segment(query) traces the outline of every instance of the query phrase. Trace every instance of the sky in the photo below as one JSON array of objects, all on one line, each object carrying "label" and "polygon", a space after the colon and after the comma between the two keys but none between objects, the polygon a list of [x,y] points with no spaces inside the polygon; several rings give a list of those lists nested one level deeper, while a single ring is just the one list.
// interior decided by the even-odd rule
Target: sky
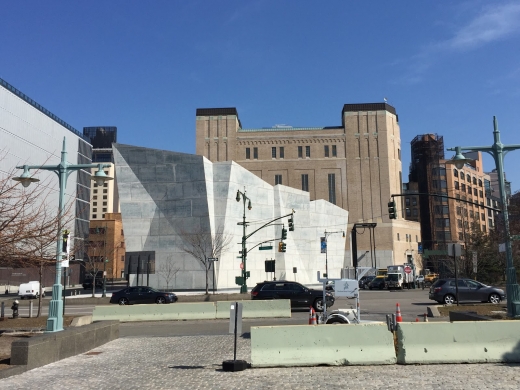
[{"label": "sky", "polygon": [[[493,115],[497,118],[503,144],[520,144],[520,2],[507,0],[435,1],[402,0],[398,1],[223,0],[158,0],[152,1],[108,0],[75,1],[39,0],[9,1],[3,0],[0,28],[0,77],[80,131],[87,126],[117,126],[119,143],[190,153],[195,153],[195,113],[197,108],[236,107],[243,127],[256,128],[285,124],[297,127],[340,126],[343,104],[381,102],[385,99],[397,110],[401,133],[403,168],[403,181],[407,181],[410,159],[410,143],[416,135],[434,133],[443,137],[445,148],[459,146],[491,146],[493,142]],[[505,159],[505,171],[514,191],[520,190],[520,154],[520,150],[509,153]],[[496,167],[493,159],[484,155],[484,170],[489,171]],[[446,151],[446,159],[455,153]]]}]

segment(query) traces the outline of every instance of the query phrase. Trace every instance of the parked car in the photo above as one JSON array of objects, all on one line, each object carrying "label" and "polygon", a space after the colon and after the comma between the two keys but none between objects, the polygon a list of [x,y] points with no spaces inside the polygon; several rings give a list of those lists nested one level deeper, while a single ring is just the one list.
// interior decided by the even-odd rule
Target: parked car
[{"label": "parked car", "polygon": [[[313,306],[316,311],[323,311],[323,290],[319,290],[308,288],[296,282],[290,281],[266,281],[257,284],[251,291],[251,299],[256,300],[285,299],[290,299],[291,303],[291,307],[308,307]],[[328,308],[333,305],[335,300],[333,296],[330,292],[326,292],[326,303]]]},{"label": "parked car", "polygon": [[[92,289],[93,287],[93,283],[94,279],[92,278],[86,278],[84,282],[83,281],[82,286],[85,290],[88,289]],[[103,279],[101,278],[96,278],[95,281],[95,286],[98,288],[102,288],[103,286]]]},{"label": "parked car", "polygon": [[45,292],[43,286],[40,289],[40,285],[39,281],[31,281],[27,283],[20,284],[19,289],[19,294],[21,298],[21,299],[25,299],[38,298],[41,291],[42,298],[43,297],[45,297]]},{"label": "parked car", "polygon": [[375,289],[379,289],[381,290],[386,288],[386,278],[382,277],[377,277],[373,279],[368,285],[369,290]]},{"label": "parked car", "polygon": [[417,275],[416,278],[416,284],[419,284],[424,283],[425,279],[424,275]]},{"label": "parked car", "polygon": [[[494,304],[498,304],[505,298],[505,294],[504,290],[494,287],[469,279],[462,278],[458,280],[458,290],[459,302],[466,301],[471,301],[490,302]],[[455,279],[449,278],[438,279],[430,288],[429,293],[429,299],[449,305],[453,304],[456,300],[456,284]]]},{"label": "parked car", "polygon": [[375,275],[371,275],[367,276],[363,276],[359,281],[358,284],[360,289],[365,289],[367,288],[369,283],[375,278]]},{"label": "parked car", "polygon": [[144,286],[137,286],[133,287],[129,287],[112,294],[110,301],[112,303],[121,305],[138,304],[155,303],[159,304],[176,302],[178,298],[174,293],[168,292],[162,292],[152,288]]},{"label": "parked car", "polygon": [[439,277],[439,275],[435,273],[430,273],[432,274],[425,275],[424,280],[425,283],[428,284],[433,284]]}]

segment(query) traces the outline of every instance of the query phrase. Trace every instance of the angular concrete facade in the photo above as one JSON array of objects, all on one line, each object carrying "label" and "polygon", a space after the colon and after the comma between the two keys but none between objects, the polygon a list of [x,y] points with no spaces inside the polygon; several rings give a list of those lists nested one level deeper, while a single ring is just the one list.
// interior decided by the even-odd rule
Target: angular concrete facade
[{"label": "angular concrete facade", "polygon": [[[228,250],[220,254],[215,271],[217,289],[238,289],[234,278],[241,275],[239,252],[241,248],[242,226],[236,224],[242,221],[244,203],[235,201],[237,190],[245,191],[252,204],[252,210],[246,210],[247,235],[272,219],[288,214],[294,209],[295,231],[288,233],[286,253],[277,252],[283,222],[287,228],[287,219],[279,220],[278,224],[260,230],[247,240],[247,269],[251,275],[247,282],[249,288],[271,276],[265,273],[264,262],[272,259],[276,260],[276,279],[296,280],[304,284],[316,284],[317,271],[325,272],[325,254],[320,253],[320,238],[325,230],[346,230],[348,219],[348,211],[323,200],[310,201],[308,192],[280,185],[272,186],[233,161],[212,163],[202,156],[118,144],[114,144],[114,157],[127,252],[154,252],[155,272],[149,275],[149,282],[151,287],[166,288],[166,282],[157,271],[165,262],[172,261],[179,270],[168,287],[175,289],[205,289],[205,267],[196,259],[183,250],[184,241],[183,236],[201,231],[215,233],[221,225],[226,235],[232,236]],[[345,238],[340,234],[328,235],[328,265],[330,277],[337,278],[345,264]],[[260,242],[272,239],[273,250],[261,250],[251,248]],[[130,276],[131,285],[137,283],[135,274]],[[210,290],[213,286],[213,275],[210,271]]]}]

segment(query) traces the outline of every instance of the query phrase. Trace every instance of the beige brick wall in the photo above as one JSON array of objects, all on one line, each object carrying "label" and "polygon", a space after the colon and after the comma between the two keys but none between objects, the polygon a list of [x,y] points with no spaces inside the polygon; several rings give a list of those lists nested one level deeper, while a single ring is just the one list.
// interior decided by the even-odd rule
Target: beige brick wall
[{"label": "beige brick wall", "polygon": [[[400,131],[396,116],[386,110],[375,111],[345,112],[341,126],[324,128],[258,129],[244,130],[239,128],[238,118],[234,116],[221,117],[199,116],[196,121],[196,153],[203,155],[212,161],[233,160],[269,183],[275,185],[275,175],[282,175],[282,184],[302,190],[302,175],[308,175],[308,188],[311,200],[322,199],[329,201],[329,174],[335,174],[335,204],[349,211],[349,226],[333,228],[351,230],[353,222],[374,222],[378,224],[375,230],[376,251],[405,252],[393,231],[396,221],[388,219],[387,205],[391,194],[401,193],[402,167],[400,156]],[[420,235],[418,223],[401,220],[405,227],[401,234]],[[369,250],[370,242],[358,236],[358,252]],[[329,146],[329,157],[325,157],[325,146]],[[280,147],[284,147],[284,158],[280,157]],[[250,149],[250,158],[246,160],[246,148]],[[332,157],[332,146],[335,146],[337,155]],[[258,159],[254,158],[254,148],[258,150]],[[310,151],[310,157],[305,156],[307,146]],[[272,148],[276,148],[276,157],[273,158]],[[302,156],[297,155],[300,146]],[[347,239],[346,251],[350,250]]]}]

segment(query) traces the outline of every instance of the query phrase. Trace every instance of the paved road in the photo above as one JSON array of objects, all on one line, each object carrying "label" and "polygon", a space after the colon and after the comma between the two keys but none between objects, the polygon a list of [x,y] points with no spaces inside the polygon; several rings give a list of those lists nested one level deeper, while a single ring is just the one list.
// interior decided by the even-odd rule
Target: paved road
[{"label": "paved road", "polygon": [[[315,389],[319,388],[368,389],[472,389],[517,389],[520,376],[520,365],[481,364],[410,366],[349,366],[333,367],[255,368],[236,373],[222,372],[221,367],[222,361],[233,358],[233,336],[221,336],[147,337],[127,337],[116,340],[94,350],[95,354],[83,354],[32,370],[23,374],[5,379],[0,382],[0,389],[28,389],[32,388],[73,389],[269,389]],[[239,338],[236,358],[250,362],[250,339]]]}]

